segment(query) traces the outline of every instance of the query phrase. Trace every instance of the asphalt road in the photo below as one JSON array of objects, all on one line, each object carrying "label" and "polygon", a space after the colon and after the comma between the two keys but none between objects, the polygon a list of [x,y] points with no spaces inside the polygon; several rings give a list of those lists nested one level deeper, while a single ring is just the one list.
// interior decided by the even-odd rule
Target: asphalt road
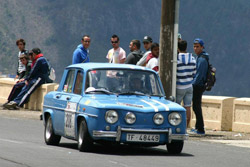
[{"label": "asphalt road", "polygon": [[43,136],[43,126],[42,121],[24,118],[11,118],[0,114],[0,167],[64,167],[73,167],[78,166],[91,167],[95,167],[99,166],[104,167],[162,167],[170,166],[185,167],[189,166],[196,167],[218,167],[249,166],[250,160],[250,148],[246,148],[233,146],[229,146],[224,144],[207,141],[203,141],[191,139],[185,142],[184,148],[182,154],[178,155],[169,155],[165,146],[146,148],[116,147],[111,148],[107,146],[96,146],[93,152],[89,153],[85,153],[77,151],[77,145],[75,141],[64,139],[61,142],[59,146],[48,146],[44,143]]}]

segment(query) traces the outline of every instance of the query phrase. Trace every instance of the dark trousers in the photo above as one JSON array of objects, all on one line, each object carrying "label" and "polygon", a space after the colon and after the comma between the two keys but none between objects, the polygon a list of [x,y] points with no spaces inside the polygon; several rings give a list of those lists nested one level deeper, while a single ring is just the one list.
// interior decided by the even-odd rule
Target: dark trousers
[{"label": "dark trousers", "polygon": [[41,81],[41,78],[36,79],[38,80],[33,80],[29,82],[29,84],[24,86],[21,91],[18,95],[13,101],[14,101],[19,105],[17,106],[23,107],[24,104],[27,103],[30,96],[40,85],[44,83],[44,82]]},{"label": "dark trousers", "polygon": [[23,82],[16,83],[13,87],[10,93],[8,98],[8,102],[9,102],[15,99],[21,91],[22,89],[25,85],[25,81],[21,81]]},{"label": "dark trousers", "polygon": [[196,118],[196,122],[195,127],[199,132],[204,132],[204,124],[202,110],[201,106],[202,100],[202,95],[204,91],[204,88],[199,86],[193,86],[193,110],[195,114]]}]

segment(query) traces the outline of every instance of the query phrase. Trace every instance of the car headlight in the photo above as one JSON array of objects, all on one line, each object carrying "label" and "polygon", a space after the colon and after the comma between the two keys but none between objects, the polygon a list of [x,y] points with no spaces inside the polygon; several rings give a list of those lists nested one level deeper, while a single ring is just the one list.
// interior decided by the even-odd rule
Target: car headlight
[{"label": "car headlight", "polygon": [[135,114],[134,114],[130,112],[128,112],[125,117],[125,119],[126,123],[131,124],[135,123],[136,119],[136,118]]},{"label": "car headlight", "polygon": [[118,113],[116,111],[112,110],[108,110],[105,115],[105,118],[106,122],[111,123],[109,124],[113,124],[117,122],[118,120]]},{"label": "car headlight", "polygon": [[182,117],[180,113],[175,112],[171,112],[173,113],[169,114],[168,119],[170,124],[174,126],[175,126],[179,125],[182,121]]},{"label": "car headlight", "polygon": [[164,118],[162,114],[158,113],[154,115],[153,120],[155,124],[159,125],[163,124],[164,120]]}]

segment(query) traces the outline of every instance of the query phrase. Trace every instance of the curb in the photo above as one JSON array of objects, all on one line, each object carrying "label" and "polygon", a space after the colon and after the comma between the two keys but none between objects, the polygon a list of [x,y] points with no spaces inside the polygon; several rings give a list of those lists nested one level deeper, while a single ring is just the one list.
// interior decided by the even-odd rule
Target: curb
[{"label": "curb", "polygon": [[42,112],[40,111],[35,111],[23,109],[13,110],[7,110],[2,108],[4,107],[0,107],[0,116],[3,116],[13,118],[23,118],[28,119],[41,120],[41,116]]}]

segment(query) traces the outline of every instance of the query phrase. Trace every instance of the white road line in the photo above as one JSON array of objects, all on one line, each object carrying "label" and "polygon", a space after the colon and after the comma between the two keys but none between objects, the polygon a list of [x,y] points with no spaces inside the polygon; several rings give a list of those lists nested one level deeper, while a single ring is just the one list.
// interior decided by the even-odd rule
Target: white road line
[{"label": "white road line", "polygon": [[109,162],[116,165],[126,167],[130,167],[128,165],[114,161],[109,160]]},{"label": "white road line", "polygon": [[204,141],[218,143],[220,143],[233,146],[248,148],[250,148],[250,140],[202,140]]},{"label": "white road line", "polygon": [[38,148],[44,149],[56,151],[63,152],[64,152],[66,151],[62,149],[61,150],[59,146],[59,148],[48,146],[41,146]]},{"label": "white road line", "polygon": [[19,144],[23,144],[23,142],[13,140],[5,139],[1,139],[0,137],[0,141],[2,141],[12,143]]},{"label": "white road line", "polygon": [[118,164],[118,162],[113,161],[109,160],[109,162],[114,164]]}]

